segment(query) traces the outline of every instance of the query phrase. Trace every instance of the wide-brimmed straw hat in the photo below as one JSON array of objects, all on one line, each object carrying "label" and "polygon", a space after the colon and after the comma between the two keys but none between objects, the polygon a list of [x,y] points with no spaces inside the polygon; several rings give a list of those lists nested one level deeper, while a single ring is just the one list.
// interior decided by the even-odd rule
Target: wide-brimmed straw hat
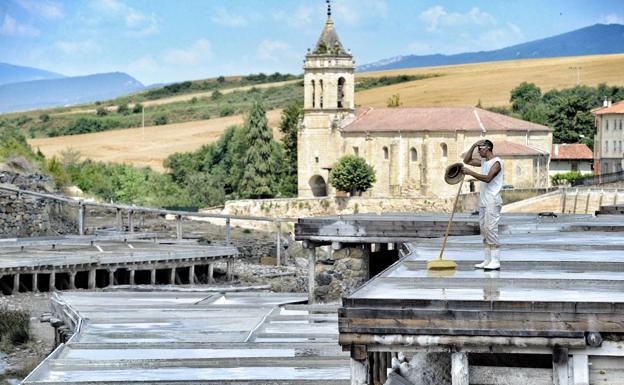
[{"label": "wide-brimmed straw hat", "polygon": [[455,163],[450,165],[446,168],[444,178],[446,183],[452,185],[456,184],[460,182],[463,176],[462,168],[464,164],[460,163]]}]

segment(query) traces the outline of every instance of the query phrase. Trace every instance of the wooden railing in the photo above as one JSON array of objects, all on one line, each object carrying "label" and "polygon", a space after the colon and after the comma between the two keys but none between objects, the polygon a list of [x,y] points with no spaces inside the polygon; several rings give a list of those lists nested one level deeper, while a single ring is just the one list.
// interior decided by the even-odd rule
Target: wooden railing
[{"label": "wooden railing", "polygon": [[176,221],[176,240],[183,240],[183,228],[182,224],[183,218],[190,218],[195,217],[221,219],[225,220],[225,245],[231,245],[231,220],[260,221],[275,223],[277,229],[276,244],[276,249],[277,265],[281,265],[281,231],[282,223],[294,222],[298,219],[286,218],[278,218],[254,216],[241,216],[224,214],[180,211],[130,205],[101,203],[80,199],[75,199],[63,196],[20,189],[12,185],[4,184],[0,184],[0,191],[12,192],[19,196],[23,195],[60,202],[78,208],[78,213],[77,222],[79,235],[85,235],[86,231],[86,223],[87,207],[93,207],[115,211],[116,215],[116,226],[118,231],[122,231],[123,227],[123,212],[127,212],[128,227],[128,231],[134,233],[134,215],[137,213],[145,213],[174,216]]}]

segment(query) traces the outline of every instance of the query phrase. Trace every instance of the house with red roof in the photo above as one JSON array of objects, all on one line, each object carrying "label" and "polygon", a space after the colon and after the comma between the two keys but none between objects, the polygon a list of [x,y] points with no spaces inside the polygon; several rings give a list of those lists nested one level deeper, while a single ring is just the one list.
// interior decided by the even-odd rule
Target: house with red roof
[{"label": "house with red roof", "polygon": [[[298,191],[300,197],[333,196],[336,192],[329,182],[330,171],[339,158],[348,154],[358,154],[376,169],[377,182],[364,196],[381,197],[438,197],[455,195],[457,186],[446,185],[443,177],[446,167],[461,160],[462,155],[477,140],[488,138],[494,143],[494,154],[502,158],[504,165],[504,182],[517,188],[549,187],[548,170],[552,140],[552,128],[474,107],[449,107],[397,108],[355,107],[354,77],[355,63],[352,55],[341,43],[330,14],[316,46],[306,54],[304,62],[304,119],[299,129],[298,146]],[[466,183],[466,192],[470,187]]]},{"label": "house with red roof", "polygon": [[593,151],[585,144],[576,143],[574,144],[553,144],[550,157],[549,175],[554,175],[558,173],[564,173],[572,171],[578,172],[582,174],[588,174],[593,172]]},{"label": "house with red roof", "polygon": [[624,136],[624,101],[615,103],[605,100],[603,107],[592,110],[595,120],[594,145],[594,172],[596,175],[619,172],[623,170],[624,166],[624,150],[623,146]]}]

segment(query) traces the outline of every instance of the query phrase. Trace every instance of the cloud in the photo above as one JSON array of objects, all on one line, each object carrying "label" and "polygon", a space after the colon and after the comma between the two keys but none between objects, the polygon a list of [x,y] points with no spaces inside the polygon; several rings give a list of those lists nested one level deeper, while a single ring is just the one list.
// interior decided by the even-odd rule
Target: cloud
[{"label": "cloud", "polygon": [[443,6],[435,5],[424,11],[419,15],[419,19],[426,23],[426,29],[431,32],[435,32],[441,27],[454,27],[470,25],[484,26],[496,24],[496,19],[486,12],[481,11],[478,7],[473,7],[466,13],[460,13],[456,12],[448,13]]},{"label": "cloud", "polygon": [[163,56],[164,61],[171,64],[189,66],[194,66],[209,61],[212,57],[211,43],[206,39],[199,39],[190,46],[190,47],[178,49],[170,49],[165,52]]},{"label": "cloud", "polygon": [[146,55],[129,63],[127,67],[127,72],[132,73],[143,74],[148,73],[152,74],[158,72],[161,68],[155,58],[151,55]]},{"label": "cloud", "polygon": [[0,26],[0,34],[2,35],[22,37],[36,37],[40,35],[40,31],[36,28],[29,25],[21,24],[7,13],[4,16],[4,17]]},{"label": "cloud", "polygon": [[601,17],[600,21],[603,23],[608,24],[624,24],[624,17],[614,13],[610,13]]},{"label": "cloud", "polygon": [[289,49],[289,45],[284,42],[275,40],[263,40],[259,45],[257,51],[257,55],[260,59],[265,60],[278,61],[278,55],[280,52],[284,52]]},{"label": "cloud", "polygon": [[410,44],[409,44],[408,48],[409,50],[412,54],[421,55],[425,55],[432,54],[436,53],[433,45],[428,43],[418,42],[414,42]]},{"label": "cloud", "polygon": [[231,13],[223,7],[220,7],[215,10],[215,14],[211,18],[212,21],[218,24],[229,27],[243,27],[248,25],[248,21],[247,18],[240,14],[235,14]]},{"label": "cloud", "polygon": [[84,41],[57,41],[55,44],[56,47],[64,53],[70,55],[90,53],[98,53],[102,51],[100,46],[94,42],[90,40]]},{"label": "cloud", "polygon": [[92,3],[92,7],[114,20],[123,20],[127,35],[138,37],[142,37],[152,35],[159,31],[159,25],[158,20],[155,15],[147,15],[117,0],[94,0]]},{"label": "cloud", "polygon": [[47,19],[55,19],[62,18],[64,15],[63,8],[61,4],[53,1],[47,0],[15,0],[17,4],[26,10],[31,13]]}]

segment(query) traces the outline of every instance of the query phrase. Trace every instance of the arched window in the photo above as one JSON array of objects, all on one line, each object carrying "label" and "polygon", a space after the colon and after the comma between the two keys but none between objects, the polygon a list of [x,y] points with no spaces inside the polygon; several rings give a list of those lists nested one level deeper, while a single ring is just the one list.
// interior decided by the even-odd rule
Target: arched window
[{"label": "arched window", "polygon": [[316,88],[315,80],[313,80],[311,81],[312,95],[312,108],[315,108],[316,106]]},{"label": "arched window", "polygon": [[384,160],[387,160],[389,157],[389,152],[388,147],[384,146],[383,149],[383,154]]},{"label": "arched window", "polygon": [[323,79],[319,80],[319,95],[320,97],[319,108],[323,109],[323,97],[324,93],[323,88]]},{"label": "arched window", "polygon": [[412,147],[410,150],[410,159],[412,162],[416,162],[418,159],[418,154],[416,149]]},{"label": "arched window", "polygon": [[442,156],[443,158],[447,158],[448,156],[448,148],[446,144],[447,143],[441,143],[440,147],[441,147]]},{"label": "arched window", "polygon": [[345,78],[341,77],[338,79],[337,94],[337,107],[339,108],[343,108],[344,106],[343,99],[344,101],[344,92]]}]

